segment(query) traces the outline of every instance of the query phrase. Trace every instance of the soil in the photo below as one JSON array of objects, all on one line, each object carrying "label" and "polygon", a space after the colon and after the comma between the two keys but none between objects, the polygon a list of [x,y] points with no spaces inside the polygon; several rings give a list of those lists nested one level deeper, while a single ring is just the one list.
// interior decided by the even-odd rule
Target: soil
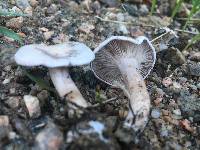
[{"label": "soil", "polygon": [[[86,109],[80,108],[84,113],[80,115],[69,113],[69,107],[67,102],[59,97],[54,88],[49,76],[47,67],[23,67],[16,64],[13,57],[20,46],[19,43],[7,37],[0,35],[0,149],[7,150],[13,149],[17,150],[28,149],[68,149],[72,150],[83,149],[106,149],[111,150],[130,149],[200,149],[200,56],[200,43],[198,42],[190,47],[186,50],[183,49],[194,34],[182,32],[177,32],[178,37],[174,38],[170,42],[168,48],[157,53],[157,60],[155,66],[145,81],[151,100],[151,111],[149,117],[149,121],[143,132],[136,133],[131,129],[125,128],[123,125],[128,109],[128,99],[121,90],[108,85],[97,79],[91,70],[89,65],[69,68],[72,78],[85,98],[92,106]],[[122,2],[115,0],[108,1],[102,0],[95,1],[85,0],[29,0],[29,4],[27,0],[10,0],[1,2],[0,3],[1,10],[16,9],[19,11],[29,13],[29,17],[23,17],[23,21],[13,20],[13,17],[0,17],[0,21],[1,25],[8,27],[23,37],[23,45],[35,43],[44,43],[48,45],[56,44],[68,41],[78,41],[84,43],[93,50],[102,42],[109,37],[113,35],[122,35],[135,38],[140,35],[145,35],[151,40],[159,35],[162,27],[167,25],[171,30],[180,29],[184,22],[175,18],[172,23],[169,21],[171,1],[167,0],[164,2],[159,1],[157,9],[153,17],[148,15],[151,6],[149,1],[133,0]],[[26,106],[24,99],[25,95],[35,96],[39,101],[39,105],[35,114],[31,116],[29,111]],[[200,29],[198,23],[192,26],[188,26],[187,30],[192,31]],[[41,82],[34,82],[35,79],[42,79],[48,85],[44,86]],[[103,128],[102,131],[95,131],[93,124]],[[184,12],[179,12],[176,17],[184,17]],[[114,99],[105,103],[107,99]],[[113,23],[112,19],[118,21]],[[31,74],[34,79],[29,78]]]}]

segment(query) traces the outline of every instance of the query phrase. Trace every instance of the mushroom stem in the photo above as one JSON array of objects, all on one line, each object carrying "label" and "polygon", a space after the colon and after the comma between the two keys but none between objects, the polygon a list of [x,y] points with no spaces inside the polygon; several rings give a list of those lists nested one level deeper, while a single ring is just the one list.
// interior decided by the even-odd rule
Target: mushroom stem
[{"label": "mushroom stem", "polygon": [[67,68],[63,68],[61,67],[59,68],[49,68],[49,71],[51,79],[55,87],[58,92],[59,96],[62,97],[66,96],[66,99],[78,105],[79,106],[83,107],[87,107],[88,105],[86,101],[83,97],[82,95],[71,78]]},{"label": "mushroom stem", "polygon": [[132,64],[134,63],[130,63],[130,65],[127,64],[121,65],[124,66],[124,67],[120,69],[124,77],[125,81],[126,87],[122,88],[125,94],[128,96],[129,100],[129,112],[125,122],[125,125],[133,127],[136,130],[140,129],[144,129],[145,126],[148,120],[148,117],[150,109],[150,99],[144,80],[140,74],[137,72],[139,72]]}]

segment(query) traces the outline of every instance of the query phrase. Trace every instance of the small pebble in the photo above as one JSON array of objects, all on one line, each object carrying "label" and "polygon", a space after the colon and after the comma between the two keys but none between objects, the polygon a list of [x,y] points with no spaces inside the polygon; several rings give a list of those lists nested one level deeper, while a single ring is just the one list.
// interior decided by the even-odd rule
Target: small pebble
[{"label": "small pebble", "polygon": [[181,116],[181,110],[180,109],[176,109],[172,111],[174,112],[173,113],[176,115]]},{"label": "small pebble", "polygon": [[13,18],[7,21],[6,23],[6,27],[12,28],[19,29],[23,26],[23,17],[16,17],[18,18]]},{"label": "small pebble", "polygon": [[162,127],[161,130],[160,135],[163,137],[167,137],[169,134],[168,129],[166,127]]},{"label": "small pebble", "polygon": [[44,37],[45,40],[49,40],[51,38],[54,33],[54,31],[48,31],[43,33]]},{"label": "small pebble", "polygon": [[30,7],[30,5],[28,1],[29,0],[16,0],[16,4],[19,8],[23,9],[27,9],[25,8]]},{"label": "small pebble", "polygon": [[36,7],[37,6],[39,2],[36,0],[29,0],[30,4],[32,7]]},{"label": "small pebble", "polygon": [[36,137],[36,144],[35,148],[41,150],[59,150],[61,145],[63,141],[63,137],[62,133],[53,123],[49,123],[46,128],[42,130]]},{"label": "small pebble", "polygon": [[37,94],[38,99],[43,102],[48,99],[49,95],[48,91],[44,90],[41,91],[41,92]]},{"label": "small pebble", "polygon": [[147,5],[144,4],[140,5],[140,7],[139,11],[140,11],[142,15],[147,15],[149,13],[149,9],[148,9]]},{"label": "small pebble", "polygon": [[173,84],[172,79],[169,77],[167,77],[162,80],[162,84],[166,87],[168,87]]},{"label": "small pebble", "polygon": [[156,109],[153,109],[151,112],[151,117],[155,119],[159,118],[161,114],[160,110]]},{"label": "small pebble", "polygon": [[56,13],[57,9],[58,9],[57,6],[58,5],[52,4],[51,4],[49,8],[48,6],[47,12],[48,14],[52,14]]},{"label": "small pebble", "polygon": [[200,52],[195,52],[197,53],[193,53],[190,57],[191,60],[196,61],[200,61]]},{"label": "small pebble", "polygon": [[196,86],[199,90],[200,88],[200,84],[199,82]]},{"label": "small pebble", "polygon": [[19,96],[12,96],[14,97],[9,97],[9,99],[5,101],[6,105],[7,103],[9,107],[13,108],[17,108],[19,105],[21,97]]},{"label": "small pebble", "polygon": [[192,75],[197,76],[199,77],[200,75],[200,62],[196,63],[194,62],[192,62],[188,64],[189,73]]},{"label": "small pebble", "polygon": [[32,118],[36,118],[40,116],[41,112],[38,98],[34,96],[30,95],[25,95],[24,97],[24,101],[29,113],[29,116]]},{"label": "small pebble", "polygon": [[0,115],[0,127],[3,126],[8,126],[9,124],[9,120],[8,116],[4,115]]},{"label": "small pebble", "polygon": [[94,25],[87,23],[82,23],[80,27],[78,29],[79,31],[84,33],[88,34],[92,31],[91,30],[95,29]]},{"label": "small pebble", "polygon": [[10,78],[6,78],[8,79],[4,79],[4,82],[3,80],[2,84],[6,84],[10,83]]}]

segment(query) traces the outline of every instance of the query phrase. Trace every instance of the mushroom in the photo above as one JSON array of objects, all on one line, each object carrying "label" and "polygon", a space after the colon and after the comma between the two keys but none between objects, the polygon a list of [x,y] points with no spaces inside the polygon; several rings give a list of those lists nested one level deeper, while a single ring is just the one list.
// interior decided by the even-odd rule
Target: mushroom
[{"label": "mushroom", "polygon": [[151,43],[146,37],[142,36],[138,37],[137,39],[133,39],[128,37],[120,36],[112,36],[103,42],[94,50],[95,56],[95,60],[91,63],[91,67],[96,77],[106,83],[112,86],[117,87],[122,89],[129,99],[129,112],[125,121],[125,126],[131,127],[135,130],[143,130],[147,122],[150,109],[150,98],[147,90],[145,84],[144,80],[150,72],[153,67],[155,63],[156,57],[156,53],[154,48]]},{"label": "mushroom", "polygon": [[88,105],[86,101],[83,97],[80,92],[71,78],[69,73],[67,67],[72,66],[77,66],[87,64],[91,62],[94,58],[94,54],[89,47],[82,43],[76,42],[69,42],[61,44],[60,44],[49,46],[48,46],[44,44],[33,44],[24,46],[19,49],[15,55],[15,60],[17,64],[24,66],[38,66],[40,65],[48,67],[50,76],[53,83],[60,97],[66,97],[70,101],[81,107],[87,107]]}]

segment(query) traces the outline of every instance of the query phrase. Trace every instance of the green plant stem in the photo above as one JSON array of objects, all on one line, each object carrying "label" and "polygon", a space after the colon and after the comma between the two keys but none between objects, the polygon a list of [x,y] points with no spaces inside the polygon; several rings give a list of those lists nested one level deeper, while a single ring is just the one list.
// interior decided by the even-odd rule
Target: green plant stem
[{"label": "green plant stem", "polygon": [[174,9],[173,10],[171,17],[171,21],[172,21],[175,15],[176,15],[180,8],[182,3],[183,3],[184,0],[176,0],[176,5]]},{"label": "green plant stem", "polygon": [[152,3],[150,15],[152,15],[154,13],[156,6],[156,4],[157,0],[152,0]]},{"label": "green plant stem", "polygon": [[187,26],[189,21],[190,21],[190,19],[193,15],[194,14],[196,9],[195,6],[193,6],[191,11],[190,12],[190,13],[183,28],[183,30],[185,30]]}]

